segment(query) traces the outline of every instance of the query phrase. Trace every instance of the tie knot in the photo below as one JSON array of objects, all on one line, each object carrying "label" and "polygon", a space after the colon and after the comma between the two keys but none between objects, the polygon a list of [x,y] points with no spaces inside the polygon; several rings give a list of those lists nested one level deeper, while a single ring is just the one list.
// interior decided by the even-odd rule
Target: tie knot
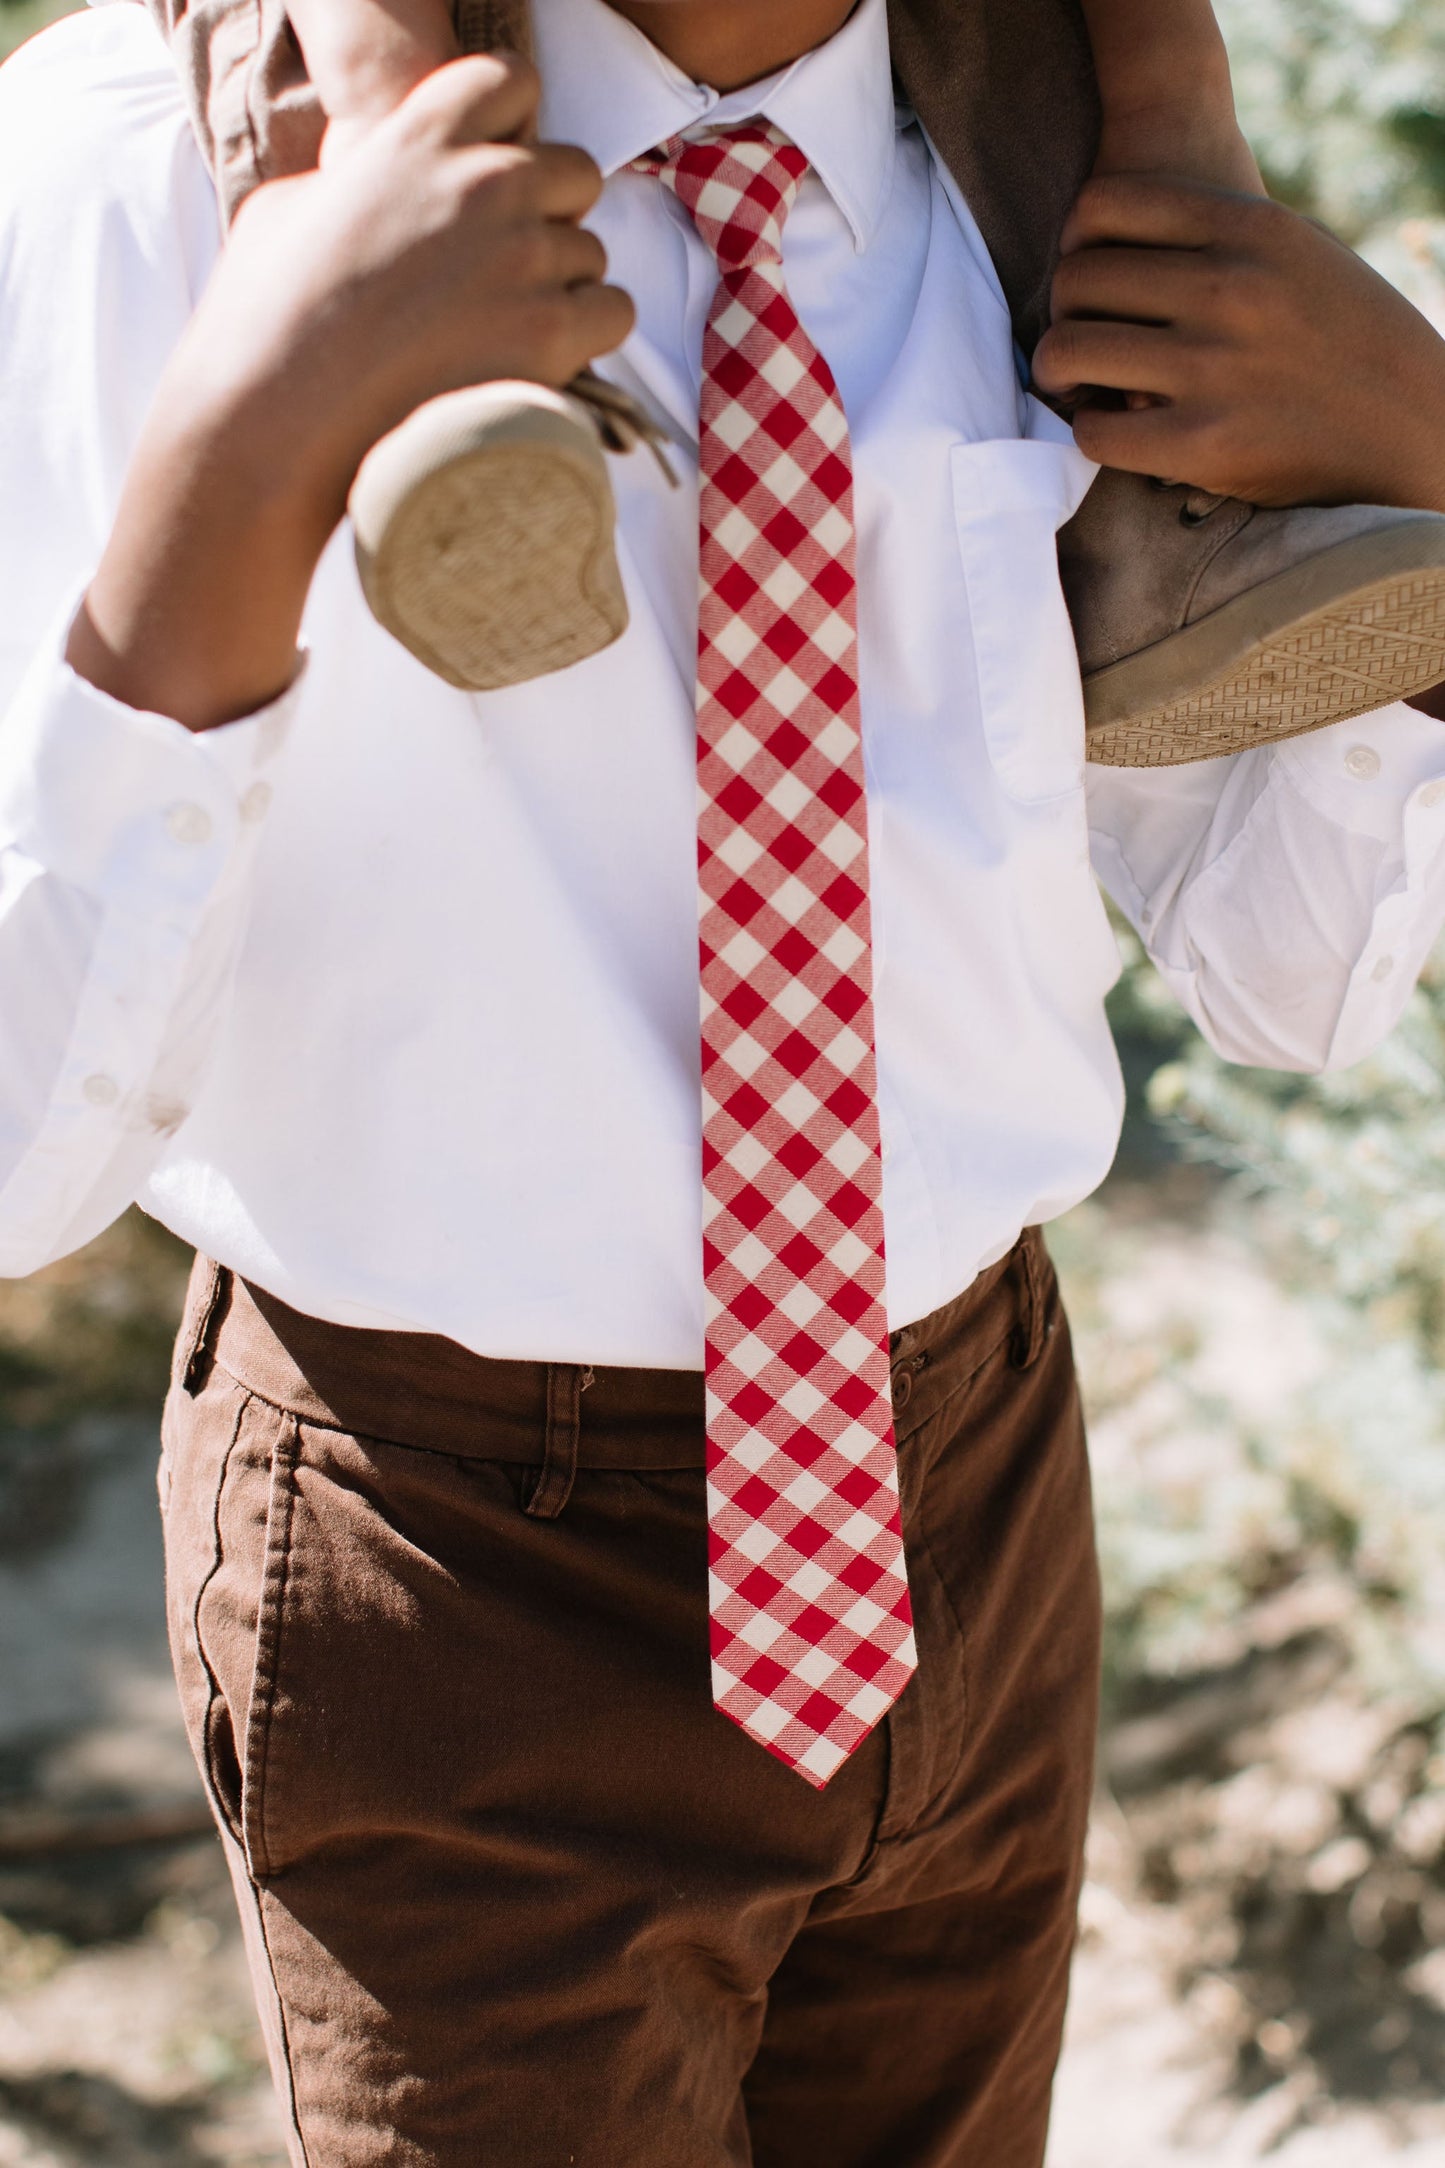
[{"label": "tie knot", "polygon": [[781,232],[809,164],[804,154],[772,123],[756,122],[690,139],[675,137],[634,162],[638,169],[655,174],[686,208],[724,273],[781,261]]}]

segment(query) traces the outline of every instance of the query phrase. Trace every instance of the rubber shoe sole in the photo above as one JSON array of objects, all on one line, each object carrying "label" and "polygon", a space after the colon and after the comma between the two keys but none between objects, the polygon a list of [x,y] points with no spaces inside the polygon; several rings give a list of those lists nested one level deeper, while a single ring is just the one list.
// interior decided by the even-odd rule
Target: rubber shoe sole
[{"label": "rubber shoe sole", "polygon": [[358,473],[349,499],[358,571],[371,612],[420,662],[455,686],[470,690],[500,690],[568,667],[604,649],[627,628],[628,612],[613,545],[615,507],[597,424],[581,401],[530,383],[494,383],[442,396],[422,407],[372,451]]},{"label": "rubber shoe sole", "polygon": [[1342,543],[1294,566],[1149,649],[1094,673],[1085,682],[1088,759],[1110,766],[1162,766],[1209,758],[1304,734],[1445,684],[1445,523],[1424,517]]}]

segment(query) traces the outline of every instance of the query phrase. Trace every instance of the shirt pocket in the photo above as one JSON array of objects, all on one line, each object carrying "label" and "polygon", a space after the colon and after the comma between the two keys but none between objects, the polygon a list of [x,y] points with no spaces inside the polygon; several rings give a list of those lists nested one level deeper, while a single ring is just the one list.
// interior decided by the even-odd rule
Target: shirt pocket
[{"label": "shirt pocket", "polygon": [[1030,398],[1027,437],[954,445],[951,472],[956,527],[966,587],[982,726],[992,767],[1003,792],[1019,803],[1039,803],[1082,789],[1085,752],[1083,698],[1075,641],[1059,578],[1056,531],[1074,514],[1098,469],[1078,451],[1063,424]]}]

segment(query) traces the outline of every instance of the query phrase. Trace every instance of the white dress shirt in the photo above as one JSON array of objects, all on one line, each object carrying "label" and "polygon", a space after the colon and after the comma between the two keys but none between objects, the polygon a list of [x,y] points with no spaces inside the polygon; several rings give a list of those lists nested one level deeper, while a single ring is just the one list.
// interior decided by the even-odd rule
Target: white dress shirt
[{"label": "white dress shirt", "polygon": [[87,1240],[130,1202],[298,1307],[344,1324],[433,1329],[488,1355],[697,1368],[702,1352],[695,850],[696,422],[702,334],[716,267],[684,213],[626,161],[674,131],[764,113],[812,162],[784,236],[790,294],[837,377],[851,424],[859,535],[862,710],[868,780],[890,1314],[898,1325],[953,1297],[1020,1232],[1086,1196],[1113,1157],[1123,1094],[1103,1007],[1118,961],[1095,874],[1139,927],[1169,985],[1223,1053],[1304,1070],[1356,1059],[1391,1027],[1445,912],[1445,729],[1404,708],[1257,753],[1162,773],[1085,772],[1080,682],[1056,573],[1055,535],[1093,476],[1061,425],[1021,393],[1006,313],[975,225],[891,91],[883,0],[867,0],[832,41],[763,86],[721,99],[689,82],[601,0],[537,0],[547,134],[585,143],[610,177],[593,222],[638,306],[638,329],[608,369],[671,421],[682,487],[670,491],[645,454],[613,463],[632,628],[613,648],[557,677],[474,699],[431,677],[369,619],[343,533],[323,561],[307,614],[308,668],[274,709],[202,735],[122,707],[76,678],[61,660],[66,627],[105,540],[137,427],[219,247],[215,206],[159,36],[133,5],[61,21],[0,74],[0,1269],[20,1275]]}]

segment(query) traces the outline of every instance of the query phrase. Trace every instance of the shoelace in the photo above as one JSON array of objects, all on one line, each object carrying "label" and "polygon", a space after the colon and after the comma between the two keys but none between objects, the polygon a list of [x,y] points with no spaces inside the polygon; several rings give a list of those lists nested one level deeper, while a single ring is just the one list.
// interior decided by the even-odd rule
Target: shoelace
[{"label": "shoelace", "polygon": [[1178,514],[1182,525],[1195,526],[1204,524],[1226,505],[1234,500],[1227,496],[1209,492],[1191,485],[1175,483],[1159,477],[1151,477],[1151,486],[1158,492],[1178,492],[1181,498]]}]

